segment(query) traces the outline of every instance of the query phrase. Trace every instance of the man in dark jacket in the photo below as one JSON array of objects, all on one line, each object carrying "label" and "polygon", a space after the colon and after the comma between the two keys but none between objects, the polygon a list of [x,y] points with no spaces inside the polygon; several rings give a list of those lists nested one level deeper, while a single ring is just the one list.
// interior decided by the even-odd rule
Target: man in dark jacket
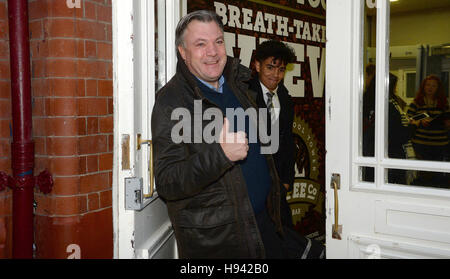
[{"label": "man in dark jacket", "polygon": [[[257,103],[260,108],[268,108],[268,121],[278,122],[279,130],[279,149],[273,156],[277,171],[283,187],[281,189],[281,216],[283,225],[293,228],[291,211],[286,200],[286,192],[292,190],[295,175],[294,166],[295,162],[294,153],[294,139],[292,134],[294,113],[293,102],[289,94],[287,89],[282,82],[286,72],[286,68],[289,63],[293,63],[296,59],[294,50],[282,42],[273,40],[263,41],[256,49],[255,54],[255,66],[256,74],[249,84],[251,89],[258,93],[257,98]],[[268,123],[267,127],[271,127],[270,123]]]},{"label": "man in dark jacket", "polygon": [[[225,114],[226,109],[245,110],[257,107],[255,92],[248,90],[248,85],[244,82],[250,79],[250,70],[239,64],[239,60],[226,56],[222,21],[215,13],[208,11],[197,11],[184,16],[178,24],[176,31],[176,45],[178,52],[177,73],[157,94],[152,116],[152,132],[155,157],[155,175],[158,194],[166,201],[176,238],[180,258],[278,258],[302,256],[302,250],[291,243],[283,243],[283,230],[280,218],[280,184],[272,156],[268,154],[262,154],[260,141],[250,142],[246,139],[252,125],[257,125],[247,117],[245,127],[240,130],[236,129],[235,119],[226,119],[222,128],[217,131],[219,141],[209,142],[202,140],[202,135],[213,121],[204,115],[214,110],[220,110]],[[280,241],[281,245],[266,245],[268,240]],[[179,111],[190,114],[182,119],[177,118]]]}]

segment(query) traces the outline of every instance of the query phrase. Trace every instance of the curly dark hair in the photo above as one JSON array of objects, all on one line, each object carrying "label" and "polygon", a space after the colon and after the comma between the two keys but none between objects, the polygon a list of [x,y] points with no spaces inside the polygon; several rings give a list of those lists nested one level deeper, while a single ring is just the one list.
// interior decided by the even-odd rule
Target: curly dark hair
[{"label": "curly dark hair", "polygon": [[280,41],[272,40],[267,40],[257,46],[255,53],[255,60],[262,62],[264,60],[270,57],[274,57],[274,60],[279,60],[286,65],[292,63],[296,61],[296,57],[293,48],[284,43]]}]

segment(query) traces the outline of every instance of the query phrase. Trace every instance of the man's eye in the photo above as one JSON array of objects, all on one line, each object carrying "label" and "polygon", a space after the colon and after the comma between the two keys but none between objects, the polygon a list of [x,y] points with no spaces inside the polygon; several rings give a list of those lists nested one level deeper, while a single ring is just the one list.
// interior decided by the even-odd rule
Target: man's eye
[{"label": "man's eye", "polygon": [[223,44],[225,42],[223,40],[219,40],[215,43],[219,44]]}]

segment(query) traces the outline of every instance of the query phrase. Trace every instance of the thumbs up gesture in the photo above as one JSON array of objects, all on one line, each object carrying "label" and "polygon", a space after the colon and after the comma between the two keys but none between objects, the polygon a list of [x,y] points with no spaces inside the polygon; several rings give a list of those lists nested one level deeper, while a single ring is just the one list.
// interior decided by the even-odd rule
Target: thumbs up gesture
[{"label": "thumbs up gesture", "polygon": [[247,153],[249,149],[247,137],[246,133],[242,131],[238,131],[237,133],[229,132],[229,126],[230,126],[228,118],[224,118],[224,124],[221,132],[219,136],[221,146],[225,154],[229,160],[234,162],[237,161],[242,160],[247,157]]}]

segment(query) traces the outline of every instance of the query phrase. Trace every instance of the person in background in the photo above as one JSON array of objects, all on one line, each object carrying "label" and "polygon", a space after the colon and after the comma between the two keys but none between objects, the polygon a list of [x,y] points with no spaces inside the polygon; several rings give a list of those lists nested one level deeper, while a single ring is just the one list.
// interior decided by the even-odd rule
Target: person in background
[{"label": "person in background", "polygon": [[283,186],[281,189],[281,216],[283,224],[293,228],[292,215],[291,210],[286,200],[286,196],[287,192],[292,190],[295,173],[294,167],[295,163],[294,140],[292,131],[293,127],[294,111],[293,101],[283,83],[287,65],[296,61],[294,50],[282,42],[274,40],[268,40],[258,45],[255,52],[254,63],[256,73],[249,83],[249,88],[257,93],[257,105],[261,108],[268,108],[268,123],[267,127],[270,127],[270,121],[277,121],[279,125],[279,149],[273,156],[278,175]]},{"label": "person in background", "polygon": [[[362,155],[365,157],[374,157],[375,137],[375,86],[376,82],[375,73],[375,64],[368,64],[366,67],[366,72],[365,89],[363,93],[363,115],[362,124],[363,128],[362,137]],[[363,181],[374,182],[374,168],[363,168]]]},{"label": "person in background", "polygon": [[[407,105],[396,93],[396,88],[398,80],[396,76],[390,73],[389,76],[389,105],[388,110],[389,114],[388,135],[388,158],[406,159],[404,145],[408,143],[411,134],[411,130],[408,118],[405,110]],[[398,169],[388,169],[388,182],[396,184],[406,184],[406,171]]]},{"label": "person in background", "polygon": [[[413,145],[418,159],[425,160],[443,161],[447,154],[449,141],[448,132],[450,126],[450,122],[448,118],[449,106],[444,92],[443,85],[439,78],[433,74],[425,78],[422,82],[414,100],[410,105],[407,112],[412,124],[417,127],[412,140]],[[414,120],[413,117],[417,115],[425,113],[429,116],[419,120]]]},{"label": "person in background", "polygon": [[[410,105],[407,112],[410,119],[410,123],[416,127],[415,132],[411,140],[417,159],[422,160],[444,161],[449,159],[449,132],[450,128],[449,111],[449,107],[447,99],[445,95],[443,85],[440,79],[435,75],[428,75],[422,82],[414,100]],[[422,185],[439,186],[450,188],[449,178],[447,174],[426,172],[421,171],[418,175],[419,177],[415,183]],[[428,116],[421,119],[413,119],[419,115],[423,115],[425,112]]]}]

